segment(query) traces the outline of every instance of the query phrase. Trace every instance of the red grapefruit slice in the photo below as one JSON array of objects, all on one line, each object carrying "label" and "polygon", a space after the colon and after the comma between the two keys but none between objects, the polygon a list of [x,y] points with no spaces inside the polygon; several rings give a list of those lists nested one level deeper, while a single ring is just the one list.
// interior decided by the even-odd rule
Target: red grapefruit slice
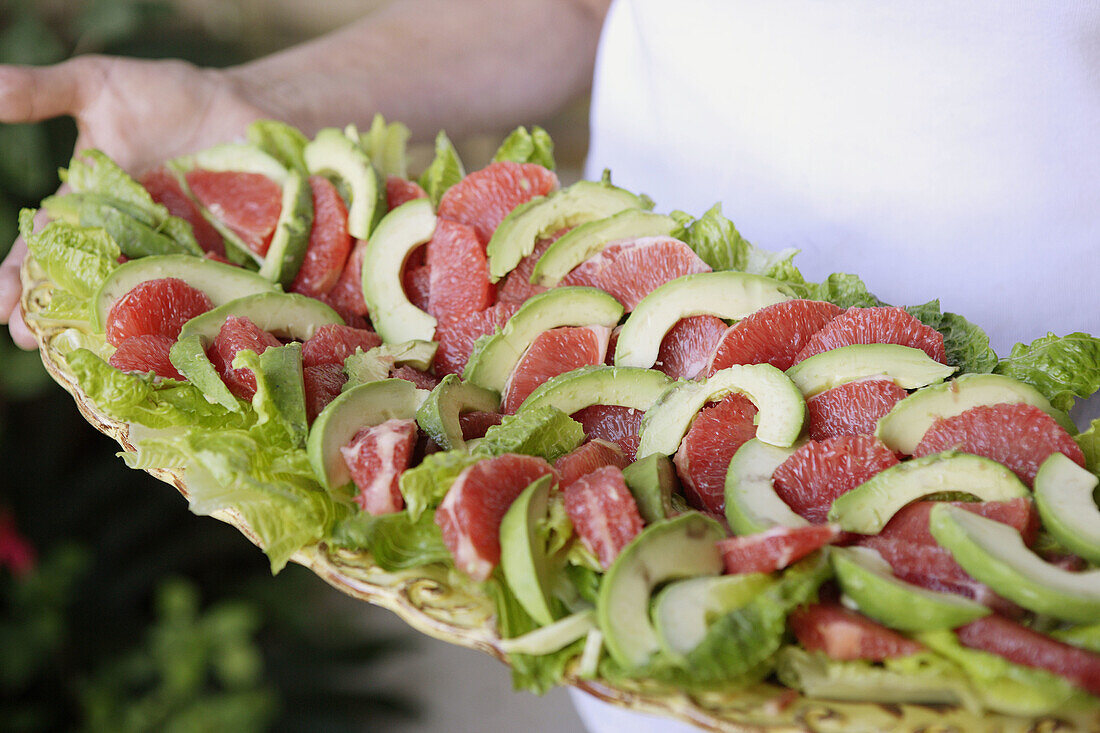
[{"label": "red grapefruit slice", "polygon": [[169,358],[169,352],[175,340],[165,336],[154,334],[141,334],[125,339],[108,359],[110,365],[122,371],[153,372],[159,376],[180,380],[186,380],[172,364]]},{"label": "red grapefruit slice", "polygon": [[513,454],[503,455],[483,460],[464,470],[454,482],[436,513],[435,520],[457,567],[479,582],[486,580],[499,562],[501,551],[499,537],[500,523],[511,504],[528,485],[542,476],[553,474],[551,466],[542,458]]},{"label": "red grapefruit slice", "polygon": [[643,529],[644,524],[632,495],[626,485],[620,467],[606,466],[582,476],[564,489],[565,509],[582,542],[597,558],[603,568],[607,569],[625,546]]},{"label": "red grapefruit slice", "polygon": [[812,336],[844,310],[828,302],[808,300],[789,300],[760,309],[730,327],[715,348],[707,370],[707,375],[736,364],[769,363],[783,371],[795,364],[795,357]]},{"label": "red grapefruit slice", "polygon": [[875,378],[847,383],[816,395],[807,400],[810,438],[817,441],[840,435],[873,434],[880,418],[890,411],[896,403],[907,396],[906,390],[896,385],[892,380]]},{"label": "red grapefruit slice", "polygon": [[303,367],[303,378],[308,422],[312,423],[319,413],[334,399],[340,395],[347,378],[341,364],[327,363]]},{"label": "red grapefruit slice", "polygon": [[553,242],[568,230],[563,229],[548,239],[538,240],[532,253],[523,258],[518,265],[499,282],[497,288],[497,300],[522,303],[532,296],[547,291],[546,287],[531,283],[530,279],[537,261]]},{"label": "red grapefruit slice", "polygon": [[318,328],[312,337],[303,343],[302,352],[303,365],[307,367],[322,364],[336,364],[342,366],[346,358],[354,354],[357,347],[365,352],[382,344],[382,339],[372,331],[354,328],[338,324],[327,324]]},{"label": "red grapefruit slice", "polygon": [[1007,403],[974,407],[954,417],[937,419],[927,431],[914,452],[914,456],[923,456],[951,449],[955,449],[989,458],[1007,466],[1026,484],[1031,487],[1039,467],[1053,452],[1061,452],[1082,467],[1085,463],[1082,450],[1066,430],[1044,411],[1032,405]]},{"label": "red grapefruit slice", "polygon": [[544,196],[557,189],[559,185],[557,177],[553,172],[537,164],[526,163],[522,164],[504,161],[492,163],[486,167],[468,175],[445,192],[438,207],[438,216],[473,227],[482,245],[486,245],[500,222],[516,207],[538,196]]},{"label": "red grapefruit slice", "polygon": [[667,333],[662,341],[654,368],[661,371],[674,379],[694,379],[706,369],[712,353],[728,328],[724,321],[712,315],[697,315],[682,319]]},{"label": "red grapefruit slice", "polygon": [[599,326],[563,327],[550,329],[539,334],[517,362],[505,385],[501,405],[502,413],[513,414],[527,397],[539,386],[551,378],[580,367],[603,364],[610,329]]},{"label": "red grapefruit slice", "polygon": [[685,496],[692,506],[715,515],[724,516],[725,482],[730,460],[740,447],[756,435],[754,420],[758,410],[749,399],[738,393],[730,393],[720,401],[704,407],[693,420],[674,457],[677,472],[682,482]]},{"label": "red grapefruit slice", "polygon": [[362,265],[366,247],[366,241],[358,241],[354,244],[345,266],[335,285],[326,293],[317,298],[334,308],[350,325],[353,317],[362,317],[367,316],[368,310],[363,297],[361,279]]},{"label": "red grapefruit slice", "polygon": [[484,244],[480,243],[474,230],[467,226],[440,218],[432,237],[426,246],[427,264],[429,268],[429,312],[439,320],[456,320],[486,309],[493,303],[494,289],[489,280],[489,273]]},{"label": "red grapefruit slice", "polygon": [[186,181],[195,197],[216,217],[237,234],[250,250],[261,256],[266,254],[278,222],[282,204],[282,191],[279,185],[262,174],[230,171],[215,171],[196,169],[186,173]]},{"label": "red grapefruit slice", "polygon": [[835,525],[813,525],[799,528],[777,527],[758,534],[727,538],[719,541],[718,546],[723,558],[726,574],[769,573],[784,568],[837,539],[841,533]]},{"label": "red grapefruit slice", "polygon": [[362,509],[373,515],[387,514],[401,511],[405,503],[398,487],[400,475],[408,466],[417,438],[417,423],[410,419],[391,419],[378,425],[360,430],[347,445],[340,449],[358,492],[354,499]]},{"label": "red grapefruit slice", "polygon": [[710,267],[698,257],[688,245],[670,237],[648,237],[609,244],[604,250],[580,264],[561,280],[560,286],[592,286],[606,291],[622,303],[626,312],[630,312],[650,292],[662,284],[685,275],[712,271]]},{"label": "red grapefruit slice", "polygon": [[933,359],[946,364],[946,358],[943,335],[900,308],[884,306],[865,308],[853,307],[833,319],[812,336],[795,358],[795,363],[822,352],[841,347],[856,344],[891,343],[922,349]]},{"label": "red grapefruit slice", "polygon": [[503,302],[464,318],[441,321],[437,326],[436,333],[438,344],[434,362],[437,374],[442,376],[448,373],[461,374],[467,362],[475,340],[480,336],[493,333],[497,328],[502,328],[507,321],[519,308],[519,303]]},{"label": "red grapefruit slice", "polygon": [[844,661],[857,660],[882,661],[886,659],[907,656],[923,651],[923,646],[880,624],[835,603],[817,603],[796,610],[789,616],[789,624],[803,647],[809,651],[822,651],[831,658]]},{"label": "red grapefruit slice", "polygon": [[596,439],[585,443],[569,453],[559,458],[555,462],[554,467],[561,480],[561,486],[566,487],[583,476],[605,466],[614,466],[620,469],[625,468],[629,463],[618,445],[600,439]]},{"label": "red grapefruit slice", "polygon": [[464,440],[471,440],[483,437],[489,428],[502,422],[503,415],[498,413],[479,411],[471,411],[459,415],[459,422]]},{"label": "red grapefruit slice", "polygon": [[223,324],[219,332],[207,350],[208,357],[232,393],[240,399],[251,400],[256,390],[255,375],[248,369],[235,369],[231,365],[237,353],[242,350],[251,350],[257,354],[263,353],[268,348],[282,345],[275,336],[261,329],[246,317],[229,316]]},{"label": "red grapefruit slice", "polygon": [[416,199],[428,197],[426,191],[415,182],[396,176],[387,176],[386,183],[387,211],[392,210],[403,204]]},{"label": "red grapefruit slice", "polygon": [[431,312],[430,298],[431,284],[431,268],[426,265],[415,267],[406,267],[403,276],[403,288],[408,299],[416,307],[426,312]]},{"label": "red grapefruit slice", "polygon": [[140,335],[157,335],[166,337],[174,341],[178,336],[183,324],[192,318],[212,309],[213,304],[206,294],[176,277],[143,281],[113,304],[108,314],[106,325],[106,340],[116,347],[129,338]]},{"label": "red grapefruit slice", "polygon": [[899,463],[894,453],[878,439],[867,435],[829,437],[823,441],[808,441],[777,468],[773,475],[773,484],[779,496],[797,513],[813,523],[822,525],[834,500],[863,483],[879,472]]},{"label": "red grapefruit slice", "polygon": [[644,412],[633,408],[611,405],[591,405],[570,416],[581,424],[587,440],[601,439],[619,445],[628,461],[634,462],[638,448],[641,423]]},{"label": "red grapefruit slice", "polygon": [[305,255],[299,270],[290,287],[291,291],[313,297],[326,293],[335,286],[345,267],[353,243],[347,229],[347,208],[335,186],[326,179],[318,176],[309,176],[309,183],[312,194],[314,217]]},{"label": "red grapefruit slice", "polygon": [[225,255],[224,243],[220,234],[202,215],[199,208],[183,190],[175,176],[162,166],[147,173],[140,181],[155,202],[165,206],[169,213],[186,221],[190,224],[197,242],[204,251],[221,257]]},{"label": "red grapefruit slice", "polygon": [[439,384],[439,380],[433,375],[408,365],[402,365],[391,370],[391,377],[405,380],[411,382],[421,389],[430,390]]}]

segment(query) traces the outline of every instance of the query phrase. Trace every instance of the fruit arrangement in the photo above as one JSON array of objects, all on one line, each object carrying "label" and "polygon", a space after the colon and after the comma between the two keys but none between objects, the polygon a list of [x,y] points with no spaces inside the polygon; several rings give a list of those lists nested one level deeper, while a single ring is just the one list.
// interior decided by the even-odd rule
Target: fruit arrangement
[{"label": "fruit arrangement", "polygon": [[882,304],[853,274],[808,283],[793,264],[794,251],[770,252],[747,243],[716,206],[701,216],[652,213],[652,202],[605,179],[560,187],[546,133],[519,128],[504,141],[491,165],[468,174],[442,132],[431,164],[414,182],[405,170],[406,129],[378,118],[368,131],[324,129],[312,141],[279,122],[256,122],[245,141],[175,159],[135,181],[99,152],[80,153],[63,176],[73,191],[42,202],[52,221],[36,231],[30,210],[20,220],[28,247],[23,308],[49,369],[92,423],[121,442],[123,461],[176,485],[196,512],[230,520],[263,549],[276,572],[289,561],[301,562],[344,591],[394,610],[426,633],[495,654],[511,665],[516,686],[537,691],[568,683],[625,706],[672,715],[711,729],[915,730],[933,724],[976,730],[1040,724],[1085,729],[1100,725],[1100,516],[1095,497],[1100,449],[1096,426],[1079,433],[1065,411],[1100,387],[1100,341],[1086,334],[1050,335],[998,358],[980,328],[932,303],[902,308]]}]

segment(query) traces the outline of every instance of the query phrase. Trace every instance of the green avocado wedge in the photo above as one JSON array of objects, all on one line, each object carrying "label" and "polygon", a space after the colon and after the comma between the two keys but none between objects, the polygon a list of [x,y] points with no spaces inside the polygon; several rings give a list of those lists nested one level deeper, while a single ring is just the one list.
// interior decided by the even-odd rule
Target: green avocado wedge
[{"label": "green avocado wedge", "polygon": [[176,278],[205,293],[216,307],[241,297],[259,293],[277,291],[278,287],[269,280],[253,272],[212,260],[188,255],[163,255],[139,258],[125,263],[113,270],[103,283],[92,300],[93,322],[99,332],[103,332],[111,309],[117,301],[143,282],[166,278]]},{"label": "green avocado wedge", "polygon": [[669,387],[643,416],[638,453],[639,458],[654,453],[670,455],[676,452],[694,417],[708,402],[718,400],[731,392],[738,392],[750,399],[759,410],[756,436],[760,441],[781,447],[789,447],[799,438],[806,416],[806,405],[797,387],[781,370],[766,364],[736,365],[719,371],[702,381],[677,381]]},{"label": "green avocado wedge", "polygon": [[843,530],[863,534],[877,534],[901,507],[925,496],[945,492],[965,492],[983,501],[1002,501],[1030,495],[1027,488],[1010,469],[990,459],[957,451],[946,451],[897,464],[880,472],[867,481],[837,498],[828,512],[829,521],[838,523]]},{"label": "green avocado wedge", "polygon": [[552,406],[569,415],[591,405],[616,405],[645,411],[649,409],[672,382],[667,376],[656,370],[602,366],[589,366],[570,371],[552,378],[535,389],[521,405],[517,413],[544,406]]},{"label": "green avocado wedge", "polygon": [[796,528],[810,525],[808,521],[793,511],[777,494],[772,483],[772,476],[775,470],[795,452],[797,446],[777,447],[753,438],[742,445],[735,453],[728,467],[725,485],[725,513],[731,528],[736,535],[748,535],[760,533],[776,526]]},{"label": "green avocado wedge", "polygon": [[1060,452],[1055,452],[1041,464],[1034,482],[1035,503],[1045,528],[1064,547],[1092,563],[1100,565],[1100,512],[1094,499],[1094,492],[1098,484],[1097,476],[1080,466]]},{"label": "green avocado wedge", "polygon": [[990,614],[991,610],[980,603],[956,594],[933,591],[905,582],[894,575],[890,566],[874,549],[858,547],[830,547],[829,554],[840,588],[849,599],[854,602],[860,612],[888,627],[905,631],[926,631],[957,628]]},{"label": "green avocado wedge", "polygon": [[681,661],[703,641],[711,624],[718,618],[744,607],[751,600],[776,581],[769,575],[764,573],[742,574],[695,577],[672,582],[657,593],[653,601],[651,616],[662,648],[673,658]]},{"label": "green avocado wedge", "polygon": [[368,155],[358,143],[358,134],[353,127],[348,130],[354,137],[336,128],[323,128],[305,148],[303,154],[310,175],[319,175],[336,180],[349,197],[347,225],[349,234],[356,239],[366,240],[377,223],[385,212],[385,185],[374,168]]},{"label": "green avocado wedge", "polygon": [[952,417],[977,406],[1007,403],[1021,403],[1034,405],[1050,415],[1072,434],[1078,432],[1066,414],[1052,407],[1049,401],[1035,388],[1010,377],[996,374],[966,374],[949,381],[922,388],[900,401],[884,416],[879,420],[875,435],[894,451],[911,456],[927,431],[937,419]]},{"label": "green avocado wedge", "polygon": [[559,614],[555,611],[557,604],[548,591],[551,583],[549,561],[546,552],[545,543],[538,530],[538,525],[547,514],[549,492],[554,481],[553,475],[545,475],[529,485],[509,507],[500,525],[501,567],[506,581],[519,602],[533,619],[544,626],[552,623]]},{"label": "green avocado wedge", "polygon": [[352,479],[340,451],[360,429],[377,425],[391,419],[414,419],[417,409],[427,396],[427,391],[418,389],[409,381],[398,379],[387,379],[360,385],[339,395],[322,410],[311,427],[306,446],[308,459],[319,481],[331,492],[337,491]]},{"label": "green avocado wedge", "polygon": [[676,470],[671,460],[666,456],[656,453],[634,462],[622,470],[624,480],[636,503],[641,517],[647,525],[673,515],[673,495],[678,486]]},{"label": "green avocado wedge", "polygon": [[402,273],[405,261],[414,249],[430,240],[435,230],[436,220],[429,199],[416,199],[400,206],[388,213],[378,224],[368,242],[362,263],[362,283],[363,293],[375,330],[386,343],[415,339],[429,341],[433,340],[436,324],[435,318],[412,304],[403,290]]},{"label": "green avocado wedge", "polygon": [[712,315],[725,320],[739,320],[761,308],[790,299],[779,282],[763,276],[733,271],[723,271],[686,275],[667,282],[651,291],[639,302],[625,322],[618,338],[614,359],[616,366],[651,368],[656,362],[661,344],[665,336],[681,319],[697,315]]},{"label": "green avocado wedge", "polygon": [[495,282],[514,269],[522,259],[533,252],[537,241],[563,228],[570,227],[607,217],[624,210],[649,208],[641,197],[605,182],[580,181],[572,186],[532,200],[515,208],[500,224],[494,232],[487,246],[491,282]]},{"label": "green avocado wedge", "polygon": [[531,282],[546,287],[554,287],[573,269],[584,261],[596,255],[612,242],[654,236],[670,236],[680,225],[671,217],[637,209],[627,209],[608,217],[577,226],[551,244],[537,261],[531,276]]},{"label": "green avocado wedge", "polygon": [[1034,612],[1077,623],[1094,623],[1100,616],[1100,570],[1071,572],[1046,562],[1027,548],[1019,532],[1014,528],[947,504],[934,506],[930,514],[930,529],[933,536],[972,577],[988,586],[996,593]]},{"label": "green avocado wedge", "polygon": [[649,615],[650,595],[658,585],[667,581],[704,575],[718,575],[722,569],[722,561],[716,542],[726,534],[719,523],[697,512],[689,512],[651,525],[634,538],[622,551],[609,568],[602,581],[597,604],[597,618],[608,651],[616,662],[628,669],[643,666],[661,647],[660,640]]},{"label": "green avocado wedge", "polygon": [[416,418],[422,430],[440,446],[446,450],[466,450],[467,446],[462,434],[459,418],[461,413],[471,411],[497,412],[500,407],[500,399],[496,393],[461,380],[457,375],[448,373],[431,392],[417,411]]},{"label": "green avocado wedge", "polygon": [[288,287],[294,280],[302,264],[312,228],[314,216],[311,190],[307,178],[296,171],[290,171],[283,185],[280,213],[272,240],[259,271],[260,276]]},{"label": "green avocado wedge", "polygon": [[856,344],[829,350],[805,359],[787,370],[787,375],[807,398],[846,383],[870,377],[883,376],[891,378],[899,386],[906,389],[914,389],[942,381],[955,372],[956,368],[942,364],[932,359],[922,350],[895,344]]}]

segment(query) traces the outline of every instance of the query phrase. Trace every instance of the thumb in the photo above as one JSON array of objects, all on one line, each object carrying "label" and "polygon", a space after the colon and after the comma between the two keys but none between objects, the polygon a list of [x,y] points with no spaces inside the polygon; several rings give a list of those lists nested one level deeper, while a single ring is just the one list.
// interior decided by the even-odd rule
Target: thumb
[{"label": "thumb", "polygon": [[41,67],[0,65],[0,122],[13,123],[33,122],[59,116],[76,114],[83,106],[90,88],[95,87],[102,76],[99,72],[100,66],[93,57],[79,57],[54,65]]}]

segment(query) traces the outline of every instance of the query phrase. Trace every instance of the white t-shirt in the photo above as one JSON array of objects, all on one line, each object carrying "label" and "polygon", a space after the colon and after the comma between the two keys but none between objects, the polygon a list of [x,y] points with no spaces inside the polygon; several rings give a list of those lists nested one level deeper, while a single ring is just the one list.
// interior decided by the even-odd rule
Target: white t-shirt
[{"label": "white t-shirt", "polygon": [[717,200],[745,237],[763,248],[801,248],[797,263],[809,279],[821,279],[832,271],[856,272],[881,299],[900,305],[940,299],[945,310],[959,312],[987,330],[998,353],[1004,355],[1015,341],[1081,330],[1100,334],[1100,312],[1094,294],[1100,283],[1100,3],[1033,0],[899,3],[874,0],[617,0],[605,24],[595,76],[588,176],[610,167],[615,183],[652,195],[660,212],[680,208],[698,216]]}]

